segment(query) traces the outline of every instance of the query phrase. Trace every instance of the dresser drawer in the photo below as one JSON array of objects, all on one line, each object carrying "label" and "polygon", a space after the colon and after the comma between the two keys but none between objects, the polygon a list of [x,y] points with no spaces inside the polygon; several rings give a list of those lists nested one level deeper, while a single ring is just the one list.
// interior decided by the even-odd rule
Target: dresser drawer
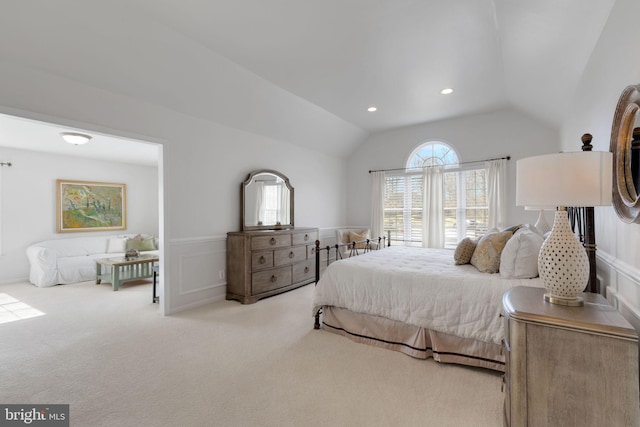
[{"label": "dresser drawer", "polygon": [[312,260],[307,260],[309,261],[294,264],[292,268],[293,280],[294,283],[310,280],[315,278],[314,264],[316,263]]},{"label": "dresser drawer", "polygon": [[284,267],[257,272],[252,275],[252,294],[257,294],[280,288],[292,284],[291,267]]},{"label": "dresser drawer", "polygon": [[292,245],[309,244],[313,244],[317,239],[317,233],[315,232],[307,232],[303,233],[294,233],[292,236],[293,241]]},{"label": "dresser drawer", "polygon": [[272,249],[282,247],[291,246],[291,234],[281,234],[279,235],[255,236],[251,238],[251,250],[259,250]]},{"label": "dresser drawer", "polygon": [[274,266],[278,267],[279,266],[291,264],[296,262],[303,261],[307,259],[306,252],[306,246],[299,246],[295,247],[291,247],[283,249],[279,249],[274,251]]},{"label": "dresser drawer", "polygon": [[274,266],[273,257],[273,251],[265,251],[261,252],[256,252],[252,253],[252,258],[251,271],[255,271],[262,270],[267,268],[271,268]]}]

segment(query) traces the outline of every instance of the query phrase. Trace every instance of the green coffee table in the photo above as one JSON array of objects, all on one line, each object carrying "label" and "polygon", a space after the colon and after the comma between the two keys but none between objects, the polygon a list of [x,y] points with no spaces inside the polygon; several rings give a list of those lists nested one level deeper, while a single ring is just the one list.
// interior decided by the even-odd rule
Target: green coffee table
[{"label": "green coffee table", "polygon": [[[114,258],[102,258],[96,259],[96,284],[100,284],[103,281],[112,283],[113,290],[117,291],[122,283],[147,278],[153,277],[153,268],[155,263],[160,261],[158,255],[147,255],[149,254],[131,258],[120,257]],[[110,272],[102,273],[102,266],[111,266]]]}]

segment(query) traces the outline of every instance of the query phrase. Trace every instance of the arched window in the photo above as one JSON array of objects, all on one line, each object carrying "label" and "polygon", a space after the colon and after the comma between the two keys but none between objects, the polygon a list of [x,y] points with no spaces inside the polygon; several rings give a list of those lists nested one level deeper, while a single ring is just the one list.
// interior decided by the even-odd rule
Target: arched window
[{"label": "arched window", "polygon": [[459,158],[455,150],[445,142],[433,141],[431,142],[427,142],[422,144],[411,153],[407,161],[406,168],[409,169],[414,169],[437,165],[457,165],[459,162]]},{"label": "arched window", "polygon": [[386,174],[386,181],[384,211],[384,220],[385,230],[391,230],[391,240],[403,241],[406,246],[422,246],[422,227],[423,187],[422,172],[425,167],[437,165],[446,166],[443,178],[443,210],[445,238],[445,247],[452,248],[464,237],[476,238],[487,232],[488,216],[488,207],[486,170],[484,165],[461,165],[459,155],[453,147],[443,141],[429,141],[418,146],[409,154],[404,171],[396,174]]}]

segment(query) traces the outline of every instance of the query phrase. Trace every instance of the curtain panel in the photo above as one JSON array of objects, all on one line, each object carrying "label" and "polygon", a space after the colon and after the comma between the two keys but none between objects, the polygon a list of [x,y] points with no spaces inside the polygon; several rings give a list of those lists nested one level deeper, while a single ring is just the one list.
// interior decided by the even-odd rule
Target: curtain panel
[{"label": "curtain panel", "polygon": [[372,228],[371,239],[376,239],[384,235],[384,210],[385,188],[385,171],[375,171],[371,173],[372,177],[372,209],[371,226]]},{"label": "curtain panel", "polygon": [[425,168],[423,176],[423,192],[424,190],[423,203],[422,232],[423,235],[422,242],[423,247],[436,248],[443,248],[445,241],[445,232],[443,202],[444,198],[443,183],[444,166],[434,166]]},{"label": "curtain panel", "polygon": [[488,230],[495,228],[502,229],[506,224],[506,181],[507,159],[498,159],[485,162],[487,169],[488,212]]}]

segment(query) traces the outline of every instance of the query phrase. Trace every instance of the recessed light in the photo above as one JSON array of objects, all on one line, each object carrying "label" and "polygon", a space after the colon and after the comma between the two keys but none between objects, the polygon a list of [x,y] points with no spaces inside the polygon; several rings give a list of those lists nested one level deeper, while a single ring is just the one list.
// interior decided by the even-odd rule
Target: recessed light
[{"label": "recessed light", "polygon": [[439,93],[444,94],[450,94],[454,91],[453,90],[452,88],[446,88],[444,89]]},{"label": "recessed light", "polygon": [[377,107],[373,106],[370,107],[366,110],[369,112],[373,112],[377,111]]}]

